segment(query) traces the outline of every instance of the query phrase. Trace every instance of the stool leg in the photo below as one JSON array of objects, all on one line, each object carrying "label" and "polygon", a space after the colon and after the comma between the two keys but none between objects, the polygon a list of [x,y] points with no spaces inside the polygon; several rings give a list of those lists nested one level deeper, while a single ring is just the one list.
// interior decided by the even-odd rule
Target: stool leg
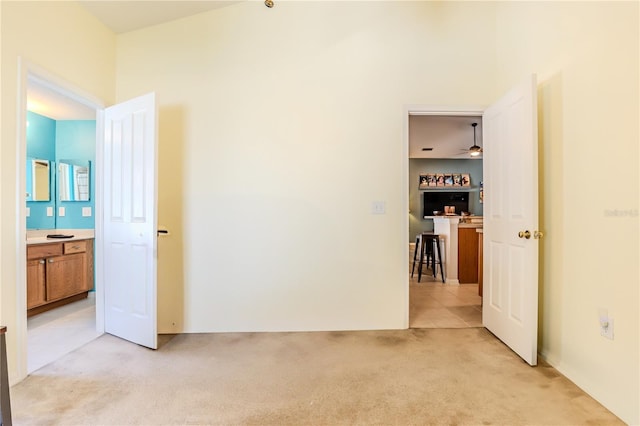
[{"label": "stool leg", "polygon": [[425,238],[423,237],[421,238],[420,251],[420,256],[418,270],[418,283],[421,281],[422,271],[424,259],[425,251]]},{"label": "stool leg", "polygon": [[418,236],[417,238],[416,236],[416,241],[414,253],[413,258],[412,269],[411,274],[411,278],[413,278],[414,272],[417,256],[418,251],[420,246],[420,236]]},{"label": "stool leg", "polygon": [[[440,266],[441,272],[442,282],[445,283],[445,277],[443,268],[443,264],[440,247],[440,243],[439,238],[435,239],[436,249],[437,247],[438,258],[438,262]],[[435,275],[435,264],[434,266],[434,277]]]}]

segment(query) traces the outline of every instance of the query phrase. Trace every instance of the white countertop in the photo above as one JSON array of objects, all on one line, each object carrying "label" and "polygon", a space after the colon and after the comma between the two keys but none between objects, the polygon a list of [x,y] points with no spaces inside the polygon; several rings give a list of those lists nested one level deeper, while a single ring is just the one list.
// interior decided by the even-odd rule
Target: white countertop
[{"label": "white countertop", "polygon": [[[26,239],[27,245],[50,243],[54,243],[78,240],[94,238],[94,229],[41,229],[39,230],[27,230]],[[50,234],[56,234],[73,235],[73,238],[46,238]]]}]

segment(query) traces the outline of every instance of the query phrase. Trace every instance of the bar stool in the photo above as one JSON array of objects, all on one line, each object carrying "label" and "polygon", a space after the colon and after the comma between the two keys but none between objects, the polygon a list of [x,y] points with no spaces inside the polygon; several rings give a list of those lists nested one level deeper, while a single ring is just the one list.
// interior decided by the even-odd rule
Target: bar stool
[{"label": "bar stool", "polygon": [[445,279],[442,256],[440,246],[440,238],[439,234],[427,232],[428,233],[422,233],[420,237],[421,241],[420,258],[418,269],[418,283],[421,280],[423,264],[431,265],[433,272],[433,276],[437,277],[437,265],[440,265],[440,267],[442,282],[445,283]]}]

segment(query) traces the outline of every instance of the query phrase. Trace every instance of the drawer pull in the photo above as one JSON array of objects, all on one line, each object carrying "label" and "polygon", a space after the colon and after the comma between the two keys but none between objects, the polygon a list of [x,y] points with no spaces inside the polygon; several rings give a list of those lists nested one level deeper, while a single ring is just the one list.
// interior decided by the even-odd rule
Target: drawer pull
[{"label": "drawer pull", "polygon": [[40,264],[44,264],[46,262],[44,260],[40,260],[39,262]]},{"label": "drawer pull", "polygon": [[49,264],[50,263],[54,263],[54,260],[52,259],[48,259]]}]

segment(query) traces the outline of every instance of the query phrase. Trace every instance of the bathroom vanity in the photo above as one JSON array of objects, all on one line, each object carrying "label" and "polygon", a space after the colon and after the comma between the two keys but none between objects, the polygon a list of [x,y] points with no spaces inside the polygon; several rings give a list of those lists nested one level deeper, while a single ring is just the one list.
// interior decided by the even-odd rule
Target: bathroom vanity
[{"label": "bathroom vanity", "polygon": [[41,237],[27,238],[27,316],[31,316],[80,299],[87,297],[88,293],[94,286],[94,243],[93,236],[89,237],[85,234],[81,234],[68,239],[49,239],[45,236]]}]

